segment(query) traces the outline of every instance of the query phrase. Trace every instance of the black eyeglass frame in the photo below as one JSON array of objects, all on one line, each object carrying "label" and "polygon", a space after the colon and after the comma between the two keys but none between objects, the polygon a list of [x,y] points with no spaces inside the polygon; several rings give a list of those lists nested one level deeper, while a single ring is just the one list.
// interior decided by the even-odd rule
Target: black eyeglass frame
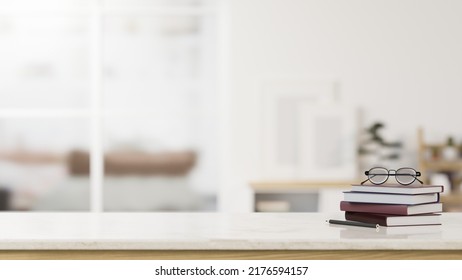
[{"label": "black eyeglass frame", "polygon": [[[368,181],[375,185],[380,185],[384,183],[388,180],[390,176],[395,176],[395,180],[400,184],[405,186],[414,183],[416,180],[422,184],[424,183],[416,177],[421,177],[421,172],[417,171],[413,168],[409,167],[403,167],[396,170],[392,169],[388,169],[383,167],[374,167],[365,172],[365,175],[369,177],[360,184],[362,185]],[[373,182],[369,176],[371,170],[379,168],[386,170],[387,170],[387,174],[375,174],[373,175],[387,176],[385,180],[381,183],[377,183]],[[403,175],[414,177],[412,181],[406,184],[403,183],[399,181],[396,177],[396,176],[400,176]],[[397,172],[402,169],[411,169],[415,171],[415,175],[407,174],[397,174]],[[395,171],[392,174],[391,171]]]}]

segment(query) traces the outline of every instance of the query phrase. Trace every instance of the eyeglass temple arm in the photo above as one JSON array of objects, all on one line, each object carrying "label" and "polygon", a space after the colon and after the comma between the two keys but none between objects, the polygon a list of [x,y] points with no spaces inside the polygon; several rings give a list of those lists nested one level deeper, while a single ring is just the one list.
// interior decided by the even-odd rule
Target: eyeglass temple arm
[{"label": "eyeglass temple arm", "polygon": [[416,177],[421,176],[421,172],[416,172],[416,176],[414,178],[419,182],[422,184],[424,184],[423,181],[422,181]]},{"label": "eyeglass temple arm", "polygon": [[[362,182],[361,181],[361,185],[368,181],[370,181],[369,172],[370,171],[365,171],[365,175],[369,177],[368,178]],[[375,174],[371,176],[373,177],[377,175],[375,175]]]},{"label": "eyeglass temple arm", "polygon": [[368,177],[367,179],[361,182],[361,186],[362,185],[366,182],[370,180],[369,179]]},{"label": "eyeglass temple arm", "polygon": [[422,184],[424,183],[419,179],[416,177],[414,177],[416,180]]},{"label": "eyeglass temple arm", "polygon": [[[362,182],[361,181],[361,185],[370,180],[369,179],[368,177],[367,179]],[[365,171],[365,173],[364,173],[367,177],[369,175],[369,171]]]}]

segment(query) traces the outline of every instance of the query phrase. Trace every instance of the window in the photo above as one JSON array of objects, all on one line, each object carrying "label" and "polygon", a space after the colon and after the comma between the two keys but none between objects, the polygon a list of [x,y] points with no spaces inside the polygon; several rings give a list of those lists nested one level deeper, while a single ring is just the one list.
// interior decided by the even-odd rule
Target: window
[{"label": "window", "polygon": [[203,1],[67,1],[1,1],[0,24],[0,95],[2,99],[0,106],[0,210],[56,211],[214,211],[218,184],[218,137],[218,96],[216,88],[217,12],[215,2]]}]

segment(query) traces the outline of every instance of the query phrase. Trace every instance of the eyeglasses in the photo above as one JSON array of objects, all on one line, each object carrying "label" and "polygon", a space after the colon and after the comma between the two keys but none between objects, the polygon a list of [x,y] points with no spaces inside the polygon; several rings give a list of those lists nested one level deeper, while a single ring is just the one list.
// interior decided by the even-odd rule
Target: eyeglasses
[{"label": "eyeglasses", "polygon": [[379,185],[384,183],[388,180],[389,176],[395,176],[395,180],[402,185],[408,185],[412,184],[416,180],[422,184],[424,183],[420,180],[416,178],[422,175],[421,173],[412,168],[406,167],[395,170],[391,169],[389,170],[385,168],[381,167],[374,167],[367,171],[365,171],[365,175],[369,177],[365,181],[361,182],[361,185],[368,181],[376,185]]}]

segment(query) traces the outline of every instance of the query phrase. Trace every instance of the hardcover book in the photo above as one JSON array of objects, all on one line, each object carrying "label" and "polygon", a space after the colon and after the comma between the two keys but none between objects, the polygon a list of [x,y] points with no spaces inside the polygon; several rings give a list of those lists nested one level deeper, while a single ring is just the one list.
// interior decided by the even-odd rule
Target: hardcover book
[{"label": "hardcover book", "polygon": [[353,202],[371,203],[392,204],[399,204],[414,205],[419,204],[439,202],[439,193],[421,194],[412,195],[406,194],[392,194],[376,193],[354,192],[344,192],[344,201]]},{"label": "hardcover book", "polygon": [[413,185],[409,186],[397,185],[352,185],[351,191],[358,192],[386,193],[399,194],[418,194],[435,193],[439,193],[443,192],[444,188],[442,185]]},{"label": "hardcover book", "polygon": [[381,214],[404,215],[412,215],[432,213],[441,212],[443,211],[442,203],[432,203],[412,205],[398,204],[390,204],[368,203],[358,203],[345,201],[341,201],[340,206],[340,211],[358,212],[377,213]]},{"label": "hardcover book", "polygon": [[429,214],[423,215],[403,216],[382,214],[369,213],[351,212],[345,212],[345,217],[347,220],[367,223],[378,224],[381,226],[400,226],[423,225],[440,225],[441,223],[439,214]]}]

